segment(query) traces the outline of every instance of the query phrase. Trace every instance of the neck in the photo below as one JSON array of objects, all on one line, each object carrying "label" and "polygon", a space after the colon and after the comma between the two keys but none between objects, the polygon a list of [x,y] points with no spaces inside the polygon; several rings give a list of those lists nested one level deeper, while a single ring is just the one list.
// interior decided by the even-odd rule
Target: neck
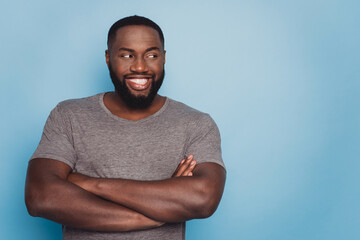
[{"label": "neck", "polygon": [[106,93],[103,100],[106,107],[115,115],[121,118],[123,118],[129,120],[139,120],[147,117],[152,115],[161,109],[165,102],[166,98],[157,94],[154,99],[150,106],[144,109],[135,109],[131,108],[127,105],[124,102],[119,95],[115,92],[108,92],[110,93]]}]

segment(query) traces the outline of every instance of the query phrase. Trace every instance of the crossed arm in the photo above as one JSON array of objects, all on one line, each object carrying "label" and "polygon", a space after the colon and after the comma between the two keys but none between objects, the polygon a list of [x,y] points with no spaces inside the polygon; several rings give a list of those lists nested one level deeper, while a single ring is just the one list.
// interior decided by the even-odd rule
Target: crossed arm
[{"label": "crossed arm", "polygon": [[172,178],[159,181],[139,181],[124,179],[110,179],[92,178],[81,174],[71,173],[71,167],[59,161],[47,159],[34,159],[29,163],[25,194],[25,198],[29,213],[33,216],[43,217],[65,225],[89,230],[104,231],[126,231],[150,228],[160,226],[165,222],[178,222],[196,218],[202,218],[210,216],[216,209],[222,195],[225,179],[225,170],[220,166],[214,163],[204,163],[191,166],[192,158],[182,162],[176,170]]}]

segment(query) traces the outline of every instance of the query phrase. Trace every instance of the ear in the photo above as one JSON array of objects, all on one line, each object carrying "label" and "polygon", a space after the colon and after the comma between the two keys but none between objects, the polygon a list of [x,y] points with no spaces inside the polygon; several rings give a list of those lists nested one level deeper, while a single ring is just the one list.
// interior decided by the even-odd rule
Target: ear
[{"label": "ear", "polygon": [[106,64],[109,65],[110,58],[110,54],[109,50],[105,50],[105,52]]}]

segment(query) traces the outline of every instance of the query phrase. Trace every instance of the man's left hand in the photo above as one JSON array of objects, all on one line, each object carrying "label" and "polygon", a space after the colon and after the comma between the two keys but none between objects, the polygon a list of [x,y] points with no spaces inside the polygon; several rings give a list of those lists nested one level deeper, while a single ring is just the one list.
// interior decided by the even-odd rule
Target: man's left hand
[{"label": "man's left hand", "polygon": [[189,176],[193,176],[192,170],[193,171],[196,165],[196,160],[193,159],[193,155],[189,155],[187,158],[182,160],[173,174],[172,177]]}]

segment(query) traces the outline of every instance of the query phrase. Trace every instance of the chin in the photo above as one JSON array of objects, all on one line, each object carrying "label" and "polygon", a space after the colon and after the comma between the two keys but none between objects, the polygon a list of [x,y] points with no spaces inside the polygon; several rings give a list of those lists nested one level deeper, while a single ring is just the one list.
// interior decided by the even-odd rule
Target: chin
[{"label": "chin", "polygon": [[161,86],[163,82],[165,72],[164,69],[160,77],[156,81],[152,81],[150,85],[146,90],[146,93],[141,91],[137,92],[129,88],[125,81],[120,81],[120,80],[113,71],[111,66],[109,63],[109,68],[110,76],[115,88],[116,93],[119,95],[122,100],[129,108],[134,109],[145,109],[149,107],[152,103],[157,94],[157,93]]}]

